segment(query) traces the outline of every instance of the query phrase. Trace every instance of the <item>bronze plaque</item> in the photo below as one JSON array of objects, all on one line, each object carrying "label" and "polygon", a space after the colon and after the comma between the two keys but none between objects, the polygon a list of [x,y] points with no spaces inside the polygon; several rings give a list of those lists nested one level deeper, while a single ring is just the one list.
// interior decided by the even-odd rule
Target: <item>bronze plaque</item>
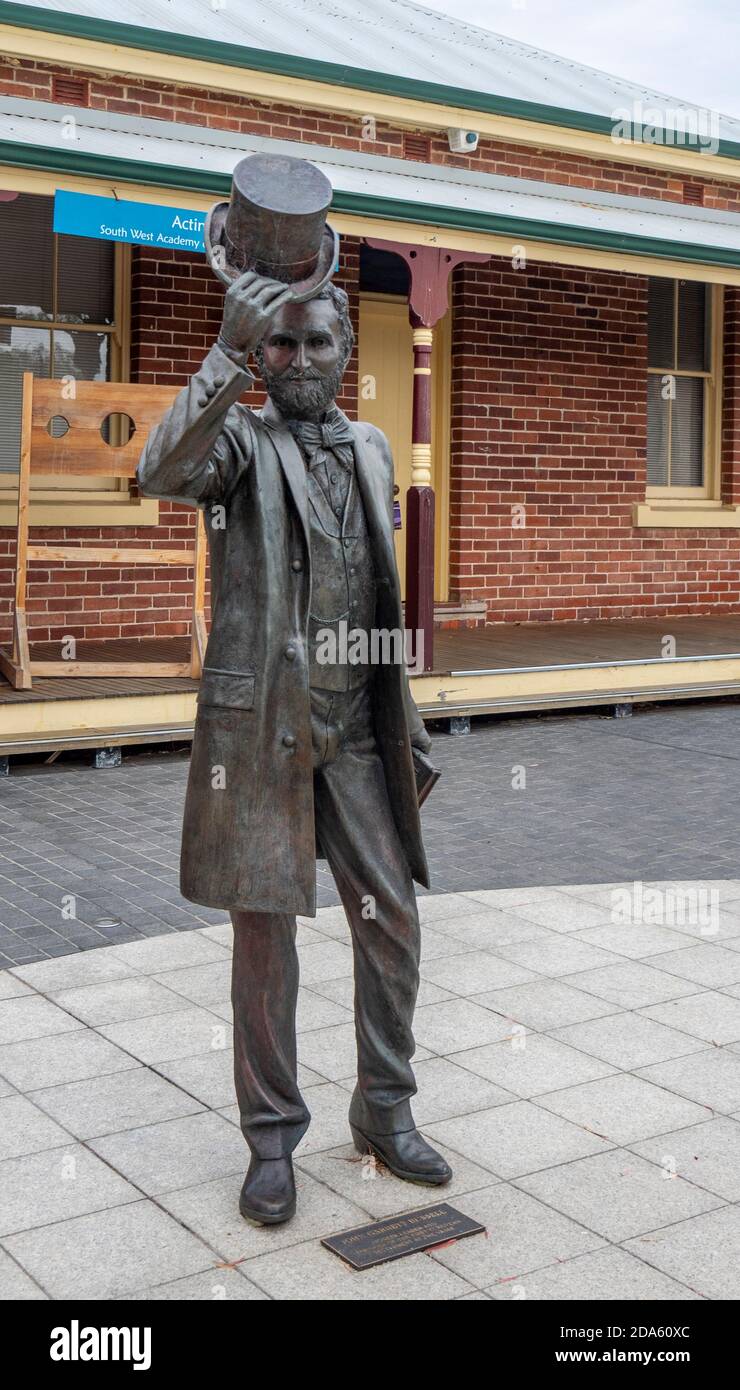
[{"label": "bronze plaque", "polygon": [[467,1236],[486,1231],[484,1227],[446,1203],[440,1204],[378,1221],[322,1239],[321,1244],[338,1255],[356,1269],[361,1270]]}]

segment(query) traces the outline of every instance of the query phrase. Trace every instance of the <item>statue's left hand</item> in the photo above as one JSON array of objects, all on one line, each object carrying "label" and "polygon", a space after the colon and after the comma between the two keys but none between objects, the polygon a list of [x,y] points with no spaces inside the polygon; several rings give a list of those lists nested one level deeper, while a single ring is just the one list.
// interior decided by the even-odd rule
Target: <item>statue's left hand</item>
[{"label": "statue's left hand", "polygon": [[428,754],[432,747],[432,738],[424,728],[415,732],[411,738],[412,747],[424,754]]}]

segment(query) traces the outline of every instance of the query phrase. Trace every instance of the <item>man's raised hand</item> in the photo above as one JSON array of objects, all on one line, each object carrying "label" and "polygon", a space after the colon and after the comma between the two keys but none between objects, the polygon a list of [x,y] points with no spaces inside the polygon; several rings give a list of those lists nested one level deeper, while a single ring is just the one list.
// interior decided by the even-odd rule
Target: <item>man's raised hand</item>
[{"label": "man's raised hand", "polygon": [[248,270],[229,287],[225,297],[221,336],[222,340],[235,351],[245,353],[252,351],[261,341],[274,314],[292,299],[291,287],[280,281],[258,275],[255,270]]}]

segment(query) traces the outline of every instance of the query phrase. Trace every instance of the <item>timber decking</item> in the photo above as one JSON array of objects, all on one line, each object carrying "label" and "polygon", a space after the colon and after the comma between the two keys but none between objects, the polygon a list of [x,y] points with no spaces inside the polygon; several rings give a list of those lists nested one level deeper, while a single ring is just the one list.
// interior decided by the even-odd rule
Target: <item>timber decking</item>
[{"label": "timber decking", "polygon": [[676,645],[674,656],[740,655],[740,615],[632,620],[608,620],[592,622],[555,622],[514,625],[504,624],[469,630],[440,631],[434,635],[434,672],[488,670],[492,671],[613,661],[650,660],[665,656],[664,638],[674,637]]},{"label": "timber decking", "polygon": [[[637,620],[494,625],[472,630],[446,630],[435,633],[433,673],[442,676],[455,672],[520,670],[610,662],[655,660],[666,656],[665,638],[674,638],[676,657],[740,656],[740,615]],[[128,677],[37,677],[31,690],[15,690],[0,677],[0,704],[34,701],[82,699],[195,691],[199,682],[188,677],[147,676],[143,673]],[[160,662],[188,660],[189,638],[79,641],[76,654],[80,660]],[[59,644],[44,643],[32,645],[32,657],[39,660],[59,659]],[[678,668],[682,685],[687,672]]]}]

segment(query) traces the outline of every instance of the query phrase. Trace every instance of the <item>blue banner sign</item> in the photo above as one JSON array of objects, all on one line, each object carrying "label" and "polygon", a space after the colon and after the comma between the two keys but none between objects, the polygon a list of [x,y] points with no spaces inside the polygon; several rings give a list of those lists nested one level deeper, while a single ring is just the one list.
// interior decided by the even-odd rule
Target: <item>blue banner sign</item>
[{"label": "blue banner sign", "polygon": [[55,232],[103,240],[198,252],[204,250],[203,232],[205,213],[187,209],[121,200],[61,190],[57,190],[55,195],[53,228]]}]

